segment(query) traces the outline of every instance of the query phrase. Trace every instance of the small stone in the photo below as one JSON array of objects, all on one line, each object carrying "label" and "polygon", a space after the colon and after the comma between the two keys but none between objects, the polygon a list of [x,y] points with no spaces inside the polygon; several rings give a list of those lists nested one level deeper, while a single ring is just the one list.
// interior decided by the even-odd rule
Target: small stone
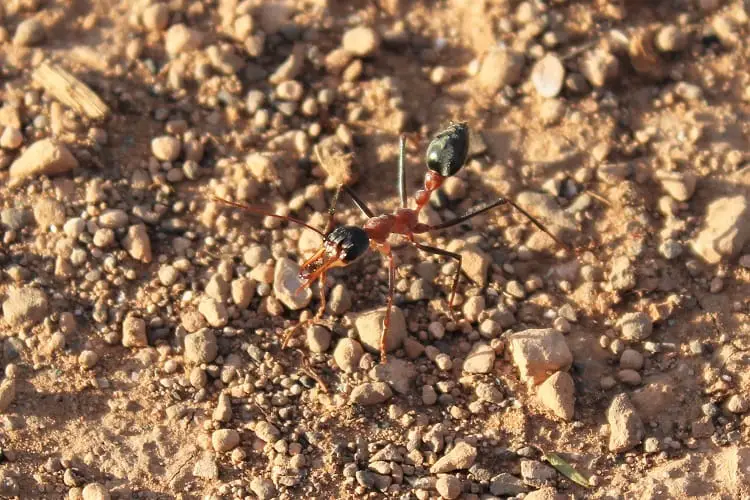
[{"label": "small stone", "polygon": [[453,448],[436,462],[430,469],[430,473],[435,474],[451,472],[457,470],[468,469],[473,465],[477,456],[477,448],[465,442],[462,441],[455,444]]},{"label": "small stone", "polygon": [[303,288],[298,294],[297,291],[302,284],[299,277],[300,268],[298,264],[287,258],[281,258],[277,260],[274,271],[274,277],[273,288],[275,297],[288,308],[292,310],[297,310],[305,308],[310,302],[312,298],[312,291],[308,288]]},{"label": "small stone", "polygon": [[34,18],[28,18],[18,24],[13,40],[13,44],[19,46],[24,46],[28,47],[40,44],[46,37],[47,30],[43,24],[38,20]]},{"label": "small stone", "polygon": [[231,451],[239,445],[240,439],[239,433],[233,429],[218,429],[213,432],[211,438],[213,449],[220,453]]},{"label": "small stone", "polygon": [[536,89],[537,93],[543,97],[548,98],[556,97],[560,92],[563,86],[565,78],[565,69],[559,58],[555,55],[550,53],[538,61],[534,66],[531,73],[531,79]]},{"label": "small stone", "polygon": [[267,443],[272,443],[276,442],[281,434],[278,428],[274,425],[268,422],[263,420],[258,422],[254,430],[255,433],[258,438],[259,439]]},{"label": "small stone", "polygon": [[335,315],[341,315],[347,312],[351,309],[352,301],[351,293],[349,291],[344,285],[339,283],[334,286],[330,293],[328,304],[331,313]]},{"label": "small stone", "polygon": [[659,249],[660,254],[667,259],[670,260],[674,259],[680,256],[683,252],[683,245],[679,242],[673,239],[669,239],[660,244]]},{"label": "small stone", "polygon": [[364,26],[358,26],[345,32],[342,38],[342,48],[350,53],[360,57],[367,57],[376,53],[380,45],[380,38],[377,32],[372,28]]},{"label": "small stone", "polygon": [[297,102],[302,98],[304,91],[302,84],[294,80],[289,80],[281,83],[276,87],[276,94],[279,99],[286,101],[290,101]]},{"label": "small stone", "polygon": [[5,127],[2,134],[0,136],[0,147],[5,149],[14,150],[20,147],[23,143],[23,136],[19,129],[12,127]]},{"label": "small stone", "polygon": [[233,414],[231,403],[231,399],[227,393],[220,393],[218,400],[217,405],[212,414],[212,419],[219,422],[227,422],[231,421]]},{"label": "small stone", "polygon": [[633,405],[627,395],[620,394],[614,397],[607,412],[607,418],[609,423],[610,429],[609,450],[616,453],[624,452],[633,448],[642,442],[644,434],[644,429],[643,424]]},{"label": "small stone", "polygon": [[498,388],[494,385],[489,383],[483,382],[478,382],[475,388],[475,393],[478,399],[485,402],[497,404],[501,403],[504,399],[503,395]]},{"label": "small stone", "polygon": [[747,413],[750,409],[750,399],[747,395],[743,394],[734,394],[727,399],[725,403],[725,409],[731,413],[738,414]]},{"label": "small stone", "polygon": [[82,495],[83,500],[110,500],[111,496],[109,490],[99,483],[90,483],[83,488]]},{"label": "small stone", "polygon": [[48,314],[49,306],[47,296],[44,291],[37,288],[28,287],[20,288],[11,287],[8,293],[2,307],[4,319],[10,325],[15,327],[20,326],[26,323],[35,324],[44,320]]},{"label": "small stone", "polygon": [[412,382],[415,378],[417,374],[416,369],[412,363],[398,358],[389,358],[386,363],[380,363],[370,370],[369,374],[371,379],[381,382],[386,382],[392,389],[401,394],[410,394]]},{"label": "small stone", "polygon": [[174,58],[185,52],[189,52],[200,48],[203,39],[202,35],[198,32],[189,28],[184,24],[177,24],[170,27],[166,34],[165,41],[165,48],[170,57]]},{"label": "small stone", "polygon": [[656,34],[654,42],[657,49],[665,53],[678,52],[684,50],[687,44],[687,38],[679,27],[672,25],[665,25]]},{"label": "small stone", "polygon": [[637,341],[645,340],[652,334],[653,326],[651,319],[647,314],[640,312],[625,313],[617,322],[617,326],[621,329],[622,338],[626,340]]},{"label": "small stone", "polygon": [[547,99],[542,102],[539,108],[539,117],[542,123],[546,126],[551,126],[560,122],[565,115],[566,107],[565,103],[561,100],[552,98],[553,99]]},{"label": "small stone", "polygon": [[625,349],[621,355],[620,360],[620,368],[623,369],[639,370],[643,367],[644,359],[643,355],[639,352],[633,349]]},{"label": "small stone", "polygon": [[506,86],[515,84],[519,82],[521,78],[525,62],[523,55],[519,53],[503,47],[492,48],[483,61],[477,77],[479,85],[486,94],[493,95]]},{"label": "small stone", "polygon": [[99,359],[99,355],[95,351],[89,350],[85,350],[81,352],[78,358],[79,364],[85,368],[90,369],[94,367],[97,363]]},{"label": "small stone", "polygon": [[173,162],[179,157],[181,150],[181,141],[177,138],[166,135],[152,139],[151,144],[151,149],[154,156],[160,161]]},{"label": "small stone", "polygon": [[129,348],[134,347],[146,347],[148,343],[146,321],[136,316],[128,315],[123,322],[122,331],[122,345]]},{"label": "small stone", "polygon": [[637,386],[641,384],[642,380],[641,376],[637,371],[630,369],[623,369],[617,372],[617,378],[625,384],[631,386]]},{"label": "small stone", "polygon": [[318,353],[326,352],[330,346],[331,340],[331,333],[329,329],[320,325],[312,325],[306,330],[307,343],[311,352]]},{"label": "small stone", "polygon": [[472,296],[466,299],[462,309],[465,319],[471,323],[477,322],[481,314],[486,308],[486,302],[484,296],[479,295],[477,296]]},{"label": "small stone", "polygon": [[695,191],[697,182],[697,177],[692,172],[679,172],[660,170],[654,175],[660,182],[665,192],[678,201],[684,202],[690,199],[693,195]]},{"label": "small stone", "polygon": [[443,498],[451,500],[458,498],[462,492],[462,484],[461,480],[454,476],[450,475],[445,475],[438,478],[435,486],[438,493]]},{"label": "small stone", "polygon": [[637,280],[635,275],[634,268],[630,260],[627,256],[620,256],[612,260],[612,266],[609,275],[609,282],[614,290],[622,292],[628,291],[635,287]]},{"label": "small stone", "polygon": [[534,384],[539,384],[546,380],[550,375],[558,371],[565,372],[569,369],[573,361],[573,357],[562,334],[552,329],[529,329],[510,335],[510,348],[513,358],[514,364],[518,367],[523,380],[533,380]]},{"label": "small stone", "polygon": [[52,139],[47,138],[36,141],[30,146],[11,164],[9,172],[10,176],[10,186],[12,187],[18,184],[27,177],[35,177],[41,175],[52,175],[66,173],[78,167],[78,161],[71,153],[66,146]]},{"label": "small stone", "polygon": [[463,365],[463,371],[467,373],[490,373],[494,365],[495,357],[495,350],[490,346],[481,342],[474,345],[470,352],[467,355]]},{"label": "small stone", "polygon": [[198,310],[200,313],[206,320],[209,325],[216,328],[225,327],[229,320],[229,314],[224,304],[211,297],[205,297],[199,302]]},{"label": "small stone", "polygon": [[690,243],[692,250],[710,264],[716,264],[726,257],[734,257],[739,253],[750,237],[750,204],[746,195],[738,195],[731,197],[724,197],[716,199],[708,206],[704,221],[703,227],[694,239]]},{"label": "small stone", "polygon": [[149,6],[142,12],[142,20],[144,27],[150,31],[164,31],[168,25],[169,19],[169,9],[167,5],[163,3],[156,3]]},{"label": "small stone", "polygon": [[354,388],[351,393],[349,399],[351,403],[366,406],[381,404],[391,398],[393,394],[389,385],[382,382],[375,382],[371,383],[363,383]]},{"label": "small stone", "polygon": [[538,391],[538,395],[543,405],[553,412],[557,416],[566,421],[571,421],[574,415],[575,401],[575,386],[572,377],[566,372],[557,372],[550,377],[539,386]]},{"label": "small stone", "polygon": [[437,401],[438,397],[436,392],[434,388],[430,385],[426,385],[422,387],[422,401],[424,405],[429,406],[434,405]]},{"label": "small stone", "polygon": [[523,480],[508,473],[502,473],[492,478],[490,485],[490,492],[494,495],[500,497],[515,496],[528,491],[528,487],[524,484]]},{"label": "small stone", "polygon": [[150,239],[145,224],[137,224],[129,227],[127,234],[122,242],[123,248],[129,253],[132,258],[144,263],[150,263],[152,260],[152,252]]},{"label": "small stone", "polygon": [[248,308],[255,294],[255,281],[245,278],[239,278],[232,281],[230,287],[232,300],[239,308],[244,309]]},{"label": "small stone", "polygon": [[5,379],[0,385],[0,413],[4,413],[15,400],[16,396],[16,386],[15,379]]},{"label": "small stone", "polygon": [[[386,313],[386,307],[378,309],[358,315],[355,320],[355,326],[361,342],[364,348],[372,352],[380,353],[380,343],[383,326]],[[400,308],[393,306],[391,313],[391,319],[389,332],[385,342],[385,348],[386,352],[392,352],[399,348],[402,344],[407,335],[406,328],[406,321],[403,313]]]},{"label": "small stone", "polygon": [[116,209],[110,209],[104,211],[99,217],[99,224],[103,227],[113,229],[119,229],[125,226],[128,221],[128,215],[124,210]]},{"label": "small stone", "polygon": [[345,372],[350,373],[356,371],[359,364],[360,359],[364,352],[361,344],[357,340],[347,338],[340,339],[335,348],[333,354],[334,360],[339,368]]},{"label": "small stone", "polygon": [[195,462],[192,472],[195,477],[206,479],[218,479],[219,475],[219,469],[215,459],[210,454],[205,453],[200,459]]},{"label": "small stone", "polygon": [[253,493],[257,496],[259,500],[270,500],[276,496],[276,488],[274,484],[271,480],[262,478],[253,478],[250,483],[250,488]]},{"label": "small stone", "polygon": [[580,64],[580,71],[592,86],[600,88],[603,87],[609,82],[614,80],[619,75],[619,63],[616,57],[611,53],[602,49],[597,49],[586,54],[583,58]]},{"label": "small stone", "polygon": [[527,484],[530,484],[538,487],[548,483],[556,478],[557,472],[550,466],[536,460],[521,460],[521,475]]},{"label": "small stone", "polygon": [[190,363],[197,364],[209,363],[215,360],[218,354],[218,344],[214,333],[210,329],[204,328],[195,333],[186,335],[184,339],[184,356],[186,361]]}]

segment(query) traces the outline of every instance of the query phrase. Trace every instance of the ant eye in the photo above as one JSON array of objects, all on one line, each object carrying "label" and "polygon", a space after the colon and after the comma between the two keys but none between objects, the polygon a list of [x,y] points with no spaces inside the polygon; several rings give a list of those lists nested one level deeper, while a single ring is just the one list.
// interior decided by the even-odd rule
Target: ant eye
[{"label": "ant eye", "polygon": [[444,177],[449,177],[455,175],[463,166],[467,160],[469,148],[469,131],[468,126],[464,123],[458,123],[450,126],[446,129],[435,136],[428,146],[426,156],[427,167],[431,170],[439,174]]}]

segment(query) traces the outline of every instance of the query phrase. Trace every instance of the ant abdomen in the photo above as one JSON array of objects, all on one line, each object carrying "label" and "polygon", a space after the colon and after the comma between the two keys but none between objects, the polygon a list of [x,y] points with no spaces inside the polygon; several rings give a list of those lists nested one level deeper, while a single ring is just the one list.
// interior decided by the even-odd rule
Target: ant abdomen
[{"label": "ant abdomen", "polygon": [[469,151],[469,129],[467,123],[463,122],[461,123],[454,123],[434,137],[427,148],[426,157],[427,167],[431,170],[443,177],[449,177],[455,175],[463,166],[467,159]]}]

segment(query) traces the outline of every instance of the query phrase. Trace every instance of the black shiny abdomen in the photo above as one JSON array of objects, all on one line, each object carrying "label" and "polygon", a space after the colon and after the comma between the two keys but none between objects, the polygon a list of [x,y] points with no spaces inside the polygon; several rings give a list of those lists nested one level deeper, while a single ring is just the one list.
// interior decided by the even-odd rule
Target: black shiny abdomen
[{"label": "black shiny abdomen", "polygon": [[339,257],[347,263],[352,262],[366,252],[369,248],[369,238],[364,229],[356,226],[339,226],[329,233],[326,237],[326,242],[335,246],[340,249]]},{"label": "black shiny abdomen", "polygon": [[429,144],[426,155],[426,160],[428,168],[444,177],[449,177],[455,175],[463,166],[467,160],[469,149],[469,129],[467,123],[455,123],[436,135]]}]

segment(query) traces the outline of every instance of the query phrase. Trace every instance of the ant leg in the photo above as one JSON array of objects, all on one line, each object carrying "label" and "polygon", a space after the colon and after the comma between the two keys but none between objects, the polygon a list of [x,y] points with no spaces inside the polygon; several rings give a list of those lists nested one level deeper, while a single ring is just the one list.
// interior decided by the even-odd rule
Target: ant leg
[{"label": "ant leg", "polygon": [[462,266],[462,255],[442,249],[414,242],[413,243],[416,247],[425,252],[428,253],[440,255],[452,258],[457,261],[458,265],[454,275],[451,290],[451,294],[449,300],[449,311],[451,318],[455,320],[455,317],[453,307],[454,300],[460,278],[460,274]]},{"label": "ant leg", "polygon": [[406,208],[407,206],[406,184],[405,173],[405,161],[406,135],[401,134],[399,142],[399,150],[398,173],[398,185],[401,204],[401,208]]},{"label": "ant leg", "polygon": [[320,304],[317,312],[315,316],[287,329],[285,332],[282,342],[282,348],[286,348],[297,330],[303,330],[310,325],[315,323],[321,320],[327,304],[325,292],[326,273],[324,271],[319,278],[319,286]]},{"label": "ant leg", "polygon": [[533,224],[539,229],[551,237],[557,243],[564,248],[569,250],[570,248],[567,244],[562,241],[549,230],[537,219],[512,201],[501,197],[494,201],[481,204],[472,208],[465,214],[456,218],[437,225],[427,227],[425,231],[419,232],[434,231],[451,227],[459,224],[493,208],[503,205],[508,204],[521,213]]},{"label": "ant leg", "polygon": [[388,284],[389,288],[387,300],[386,313],[384,320],[383,330],[381,334],[380,343],[381,363],[386,363],[386,341],[390,328],[391,314],[394,294],[395,276],[395,265],[392,251],[388,250],[389,272],[389,279]]},{"label": "ant leg", "polygon": [[343,190],[350,196],[355,204],[360,210],[365,217],[370,218],[374,217],[374,213],[367,205],[352,189],[347,186],[343,186]]},{"label": "ant leg", "polygon": [[327,303],[326,295],[325,291],[326,277],[327,276],[326,272],[322,272],[319,278],[319,288],[320,304],[317,312],[314,318],[315,321],[319,321],[322,317],[324,313]]}]

